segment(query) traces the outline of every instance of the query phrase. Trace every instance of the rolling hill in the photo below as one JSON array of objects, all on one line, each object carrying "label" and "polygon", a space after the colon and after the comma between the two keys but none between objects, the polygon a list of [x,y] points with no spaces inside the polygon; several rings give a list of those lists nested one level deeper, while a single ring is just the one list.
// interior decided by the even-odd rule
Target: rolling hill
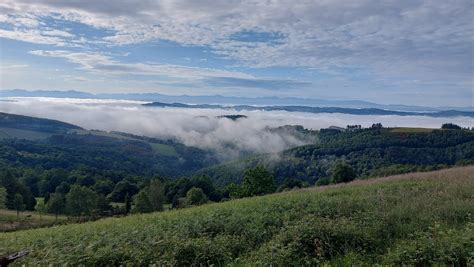
[{"label": "rolling hill", "polygon": [[330,264],[335,265],[371,265],[375,264],[392,265],[447,265],[464,266],[474,264],[473,252],[474,224],[472,218],[474,211],[474,166],[424,173],[415,173],[370,180],[360,180],[341,185],[312,188],[232,201],[158,213],[106,219],[94,222],[0,234],[0,255],[26,249],[31,253],[16,263],[30,265],[69,264],[80,265],[173,265],[177,266],[202,265],[273,265],[277,266]]},{"label": "rolling hill", "polygon": [[186,146],[173,140],[162,140],[118,132],[108,132],[93,130],[85,130],[78,126],[58,121],[4,113],[0,113],[0,165],[19,167],[48,169],[59,168],[70,170],[87,167],[103,171],[123,172],[129,175],[162,176],[169,176],[173,177],[187,174],[217,163],[215,156],[212,152],[203,150],[193,147]]},{"label": "rolling hill", "polygon": [[200,170],[199,174],[210,176],[217,184],[224,186],[230,183],[240,183],[246,169],[259,165],[263,165],[273,173],[278,183],[282,183],[287,178],[302,180],[312,184],[316,182],[325,183],[330,176],[333,166],[338,162],[345,162],[352,166],[360,178],[437,169],[458,164],[472,164],[474,160],[474,132],[466,130],[443,130],[412,128],[384,128],[382,129],[366,129],[347,131],[323,129],[317,135],[319,141],[315,144],[298,147],[274,154],[253,155],[227,162]]},{"label": "rolling hill", "polygon": [[82,128],[78,126],[59,121],[12,114],[0,112],[0,139],[9,138],[14,138],[32,140],[46,139],[54,134],[63,134],[73,130],[81,130]]}]

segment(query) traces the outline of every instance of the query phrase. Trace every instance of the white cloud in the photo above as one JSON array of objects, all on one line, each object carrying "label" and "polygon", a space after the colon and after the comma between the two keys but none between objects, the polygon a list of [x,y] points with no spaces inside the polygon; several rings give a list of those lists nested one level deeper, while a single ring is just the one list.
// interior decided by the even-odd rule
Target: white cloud
[{"label": "white cloud", "polygon": [[40,31],[34,30],[17,30],[13,31],[0,29],[0,37],[17,40],[40,44],[47,44],[59,46],[67,46],[63,39],[56,36],[52,36],[42,35]]},{"label": "white cloud", "polygon": [[[339,64],[356,63],[360,60],[367,61],[383,61],[389,59],[399,61],[424,58],[428,56],[446,60],[463,50],[467,52],[472,42],[473,27],[472,22],[473,12],[469,1],[385,1],[369,0],[352,2],[348,1],[301,1],[297,3],[286,1],[277,1],[267,2],[247,0],[235,1],[202,1],[190,0],[168,1],[111,1],[54,1],[6,0],[3,5],[14,14],[29,13],[47,16],[54,15],[63,19],[80,22],[94,27],[113,30],[115,34],[102,38],[112,44],[140,43],[158,39],[163,39],[191,45],[209,45],[225,55],[259,66],[289,65],[310,66],[320,66],[327,63]],[[244,31],[279,32],[284,36],[279,44],[261,43],[257,44],[229,39],[230,35]]]},{"label": "white cloud", "polygon": [[160,75],[169,77],[186,78],[219,77],[249,78],[253,78],[253,76],[240,72],[227,71],[223,70],[206,68],[189,67],[177,65],[146,63],[122,63],[117,61],[106,55],[98,53],[73,52],[62,50],[53,50],[49,51],[41,50],[30,51],[31,54],[47,57],[55,57],[64,58],[69,61],[78,65],[82,68],[89,71],[106,72],[113,74],[131,74],[154,75]]},{"label": "white cloud", "polygon": [[41,32],[42,35],[48,36],[52,36],[69,37],[74,37],[74,35],[66,31],[54,29],[52,30],[46,30]]}]

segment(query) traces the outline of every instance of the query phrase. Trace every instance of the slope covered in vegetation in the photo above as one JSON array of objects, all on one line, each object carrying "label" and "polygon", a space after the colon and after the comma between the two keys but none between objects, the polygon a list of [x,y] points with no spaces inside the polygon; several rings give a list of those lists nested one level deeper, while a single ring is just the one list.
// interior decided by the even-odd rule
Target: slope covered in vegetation
[{"label": "slope covered in vegetation", "polygon": [[319,181],[321,183],[327,182],[335,165],[339,162],[347,162],[356,172],[358,177],[373,177],[417,171],[435,170],[449,166],[470,164],[474,163],[474,130],[448,130],[393,128],[344,130],[323,129],[318,133],[319,143],[298,147],[274,154],[256,155],[210,167],[200,171],[200,174],[208,175],[219,185],[225,185],[233,182],[239,184],[246,169],[259,165],[263,165],[272,172],[277,182],[282,183],[285,179],[290,178],[308,182],[312,184]]},{"label": "slope covered in vegetation", "polygon": [[425,173],[416,173],[369,180],[358,180],[348,184],[313,188],[184,209],[122,218],[111,218],[89,223],[7,233],[0,235],[0,255],[24,249],[32,252],[17,263],[24,264],[61,264],[70,263],[101,266],[107,264],[129,263],[144,265],[152,263],[183,266],[237,263],[268,265],[272,263],[281,266],[324,263],[340,264],[385,263],[429,264],[436,263],[467,265],[473,264],[474,212],[474,166]]}]

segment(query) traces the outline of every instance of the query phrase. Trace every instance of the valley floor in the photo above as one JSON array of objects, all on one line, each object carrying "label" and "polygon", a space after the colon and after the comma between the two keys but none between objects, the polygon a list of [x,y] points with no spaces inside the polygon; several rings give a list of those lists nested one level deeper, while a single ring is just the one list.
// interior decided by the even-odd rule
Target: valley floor
[{"label": "valley floor", "polygon": [[290,191],[266,196],[243,199],[166,212],[105,219],[94,222],[0,234],[0,255],[22,250],[29,250],[30,254],[19,261],[18,264],[80,264],[101,266],[107,264],[116,265],[120,264],[143,265],[149,264],[182,266],[197,265],[273,265],[277,266],[330,264],[335,265],[366,264],[421,264],[472,265],[474,248],[474,165],[432,172],[407,174],[368,180],[360,180],[345,184]]}]

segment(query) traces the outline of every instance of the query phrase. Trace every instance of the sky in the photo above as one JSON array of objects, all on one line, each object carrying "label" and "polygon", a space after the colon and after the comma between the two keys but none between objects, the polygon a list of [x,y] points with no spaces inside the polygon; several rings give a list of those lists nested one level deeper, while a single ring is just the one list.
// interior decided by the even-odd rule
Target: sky
[{"label": "sky", "polygon": [[214,95],[258,97],[269,96],[327,99],[355,99],[387,104],[401,104],[425,106],[474,106],[474,10],[472,1],[466,0],[371,0],[345,1],[338,0],[300,1],[280,0],[182,0],[142,1],[120,0],[109,1],[93,0],[1,0],[0,5],[0,89],[57,90],[76,90],[97,93],[153,92],[172,95]]}]

